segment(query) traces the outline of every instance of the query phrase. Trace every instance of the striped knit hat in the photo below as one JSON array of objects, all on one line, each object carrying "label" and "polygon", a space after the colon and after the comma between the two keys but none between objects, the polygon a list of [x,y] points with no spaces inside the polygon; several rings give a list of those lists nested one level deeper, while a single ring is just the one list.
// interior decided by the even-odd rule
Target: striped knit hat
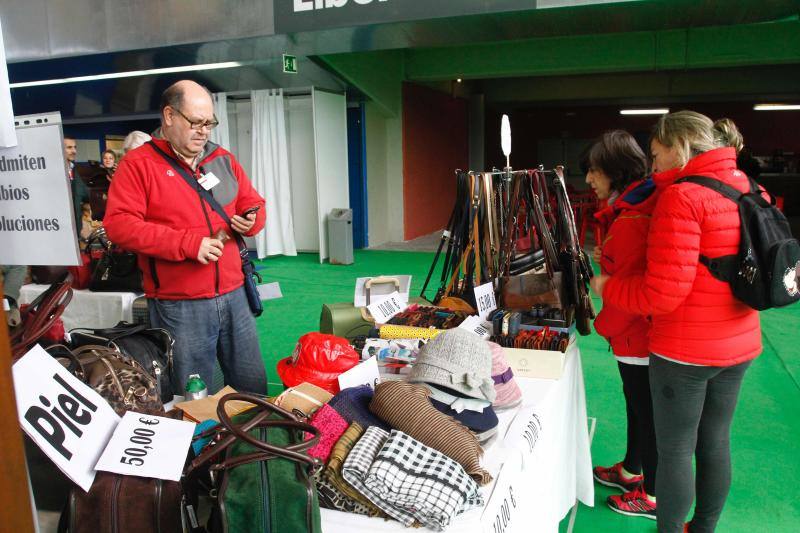
[{"label": "striped knit hat", "polygon": [[[437,410],[431,403],[427,387],[400,381],[386,381],[377,385],[373,399],[369,409],[392,426],[424,444],[448,456],[462,465],[467,473],[482,486],[492,480],[490,473],[481,467],[480,461],[483,451],[474,434],[461,423]],[[471,336],[480,339],[472,333],[466,332]]]}]

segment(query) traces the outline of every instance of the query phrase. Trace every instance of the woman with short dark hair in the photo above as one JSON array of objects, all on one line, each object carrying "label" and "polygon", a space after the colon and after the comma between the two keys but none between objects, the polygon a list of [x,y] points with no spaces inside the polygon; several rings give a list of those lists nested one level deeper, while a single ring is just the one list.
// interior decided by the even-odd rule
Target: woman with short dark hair
[{"label": "woman with short dark hair", "polygon": [[[657,456],[648,371],[649,358],[648,341],[650,323],[646,317],[628,312],[605,302],[595,321],[595,328],[609,343],[617,362],[623,386],[627,418],[627,446],[624,459],[609,467],[594,467],[596,482],[622,490],[624,494],[608,496],[607,503],[612,510],[627,515],[656,519],[655,481]],[[651,213],[656,202],[655,187],[651,179],[643,179],[647,172],[647,159],[632,135],[620,129],[604,133],[590,147],[583,158],[586,180],[600,200],[607,200],[609,206],[595,215],[600,221],[605,237],[603,243],[595,248],[595,258],[599,263],[603,274],[624,276],[643,272],[646,264],[646,243]]]}]

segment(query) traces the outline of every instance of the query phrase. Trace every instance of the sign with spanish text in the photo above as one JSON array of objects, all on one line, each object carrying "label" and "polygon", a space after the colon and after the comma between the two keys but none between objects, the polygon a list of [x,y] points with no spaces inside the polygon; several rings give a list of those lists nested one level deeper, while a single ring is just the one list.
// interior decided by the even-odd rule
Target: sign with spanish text
[{"label": "sign with spanish text", "polygon": [[170,418],[148,415],[129,411],[123,417],[96,465],[96,469],[121,474],[175,481],[179,482],[195,428],[195,423]]},{"label": "sign with spanish text", "polygon": [[418,20],[519,11],[609,3],[631,2],[643,0],[462,0],[454,1],[406,0],[274,0],[274,22],[276,34],[323,30],[333,28]]},{"label": "sign with spanish text", "polygon": [[15,117],[17,143],[15,147],[0,148],[0,265],[56,265],[73,266],[80,265],[75,216],[71,193],[70,180],[63,151],[63,137],[59,112]]},{"label": "sign with spanish text", "polygon": [[95,476],[95,466],[119,421],[119,417],[101,396],[70,373],[55,359],[42,348],[37,345],[15,363],[12,368],[17,407],[20,424],[25,432],[58,467],[68,477],[85,491],[89,491]]}]

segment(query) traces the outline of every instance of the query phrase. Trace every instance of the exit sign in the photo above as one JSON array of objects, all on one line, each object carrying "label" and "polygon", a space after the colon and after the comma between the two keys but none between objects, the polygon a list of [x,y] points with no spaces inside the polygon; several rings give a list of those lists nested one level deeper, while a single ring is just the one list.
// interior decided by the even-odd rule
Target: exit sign
[{"label": "exit sign", "polygon": [[296,56],[291,55],[283,54],[282,59],[283,57],[283,72],[288,73],[297,74],[297,60]]}]

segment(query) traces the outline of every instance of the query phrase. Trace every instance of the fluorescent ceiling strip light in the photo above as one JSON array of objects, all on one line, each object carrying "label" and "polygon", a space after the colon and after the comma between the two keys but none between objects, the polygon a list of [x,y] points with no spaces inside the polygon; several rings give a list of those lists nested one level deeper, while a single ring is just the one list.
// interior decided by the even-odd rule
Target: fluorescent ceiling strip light
[{"label": "fluorescent ceiling strip light", "polygon": [[9,84],[9,88],[19,88],[81,82],[99,80],[136,77],[153,75],[197,71],[233,68],[247,65],[253,62],[230,61],[232,62],[227,62],[159,68],[103,74],[53,79],[14,83]]},{"label": "fluorescent ceiling strip light", "polygon": [[752,108],[757,111],[793,111],[800,110],[800,105],[796,104],[757,104]]},{"label": "fluorescent ceiling strip light", "polygon": [[621,109],[620,112],[621,115],[661,115],[669,113],[669,108],[651,108],[649,109]]}]

